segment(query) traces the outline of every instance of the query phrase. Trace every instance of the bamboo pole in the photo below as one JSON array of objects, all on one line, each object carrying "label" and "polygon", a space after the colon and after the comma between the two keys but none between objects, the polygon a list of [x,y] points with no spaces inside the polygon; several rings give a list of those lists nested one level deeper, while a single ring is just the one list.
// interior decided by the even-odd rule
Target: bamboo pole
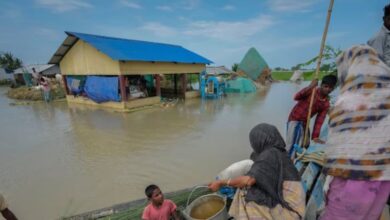
[{"label": "bamboo pole", "polygon": [[[315,77],[314,79],[318,80],[318,77],[322,59],[323,53],[323,52],[325,45],[327,34],[330,21],[334,0],[330,0],[325,26],[322,38],[322,40],[319,55],[317,60],[317,64],[316,68]],[[307,139],[309,135],[309,130],[312,108],[316,91],[316,87],[314,87],[312,92],[309,105],[309,111],[307,117],[306,125],[305,128],[303,146],[308,147],[306,145]]]}]

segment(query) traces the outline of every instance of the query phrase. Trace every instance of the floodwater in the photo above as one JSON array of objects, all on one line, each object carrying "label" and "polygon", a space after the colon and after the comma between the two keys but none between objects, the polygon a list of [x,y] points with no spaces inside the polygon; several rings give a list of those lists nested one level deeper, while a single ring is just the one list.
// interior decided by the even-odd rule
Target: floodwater
[{"label": "floodwater", "polygon": [[158,107],[131,113],[122,113],[83,106],[68,106],[65,101],[50,104],[38,103],[27,105],[9,105],[13,101],[5,97],[6,88],[0,86],[0,189],[7,198],[11,208],[20,219],[55,219],[144,197],[144,188],[149,184],[154,183],[160,186],[164,193],[208,182],[214,179],[216,174],[233,162],[248,158],[250,151],[248,136],[250,129],[258,123],[267,122],[276,125],[284,137],[288,114],[294,102],[291,97],[303,86],[287,83],[275,83],[269,89],[252,94],[230,94],[224,99],[203,101],[199,99],[187,100],[172,107]]}]

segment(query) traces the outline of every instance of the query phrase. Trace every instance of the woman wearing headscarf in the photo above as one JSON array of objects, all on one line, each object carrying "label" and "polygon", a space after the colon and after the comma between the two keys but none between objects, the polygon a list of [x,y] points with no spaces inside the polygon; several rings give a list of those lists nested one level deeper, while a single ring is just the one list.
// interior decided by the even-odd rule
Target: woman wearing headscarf
[{"label": "woman wearing headscarf", "polygon": [[229,214],[238,220],[241,219],[299,219],[303,216],[305,207],[305,194],[297,171],[286,153],[284,141],[276,127],[268,124],[263,123],[254,127],[250,132],[249,136],[250,142],[253,152],[250,157],[254,162],[247,174],[231,179],[224,179],[215,181],[209,184],[209,188],[214,191],[218,190],[221,186],[230,186],[239,188],[236,193],[229,211]]},{"label": "woman wearing headscarf", "polygon": [[330,130],[326,150],[326,161],[323,172],[333,177],[326,198],[326,207],[321,219],[325,220],[352,219],[357,220],[362,219],[379,219],[390,192],[390,69],[379,58],[375,50],[368,46],[354,46],[341,54],[336,61],[338,66],[338,74],[340,85],[340,93],[334,107],[330,113]]}]

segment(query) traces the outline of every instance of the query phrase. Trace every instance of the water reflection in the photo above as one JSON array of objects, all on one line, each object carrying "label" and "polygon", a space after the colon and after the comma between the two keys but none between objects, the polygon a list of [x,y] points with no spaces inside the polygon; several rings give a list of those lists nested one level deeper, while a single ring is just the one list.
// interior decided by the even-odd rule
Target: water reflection
[{"label": "water reflection", "polygon": [[[190,99],[167,108],[158,107],[131,113],[122,113],[85,106],[69,106],[63,102],[49,104],[41,103],[30,105],[9,106],[12,101],[0,95],[1,128],[0,137],[0,189],[9,197],[12,208],[23,219],[53,219],[63,215],[68,215],[99,208],[143,197],[144,186],[154,182],[167,192],[209,181],[222,169],[231,163],[248,157],[250,150],[248,138],[249,131],[256,123],[265,122],[275,124],[283,135],[288,114],[293,104],[292,96],[300,88],[292,84],[276,83],[267,89],[251,94],[229,94],[226,98],[215,100]],[[6,90],[0,88],[0,93]]]}]

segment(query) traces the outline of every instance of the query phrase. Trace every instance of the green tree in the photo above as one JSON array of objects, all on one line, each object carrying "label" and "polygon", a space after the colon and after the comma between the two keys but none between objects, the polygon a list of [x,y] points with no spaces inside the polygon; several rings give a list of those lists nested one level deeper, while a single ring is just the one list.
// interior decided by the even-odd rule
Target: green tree
[{"label": "green tree", "polygon": [[273,70],[277,71],[281,71],[283,68],[279,67],[277,67]]},{"label": "green tree", "polygon": [[231,68],[232,68],[232,71],[237,72],[238,68],[238,65],[240,64],[234,63]]},{"label": "green tree", "polygon": [[298,70],[301,68],[302,64],[298,64],[296,65],[291,67],[292,72],[293,71]]},{"label": "green tree", "polygon": [[[336,69],[336,58],[342,53],[341,49],[337,48],[333,48],[332,46],[326,45],[324,49],[320,70],[323,71],[335,71]],[[309,66],[317,62],[318,56],[317,56],[304,63],[296,65],[302,67]]]},{"label": "green tree", "polygon": [[321,64],[320,71],[331,71],[332,70],[331,67],[332,69],[331,64],[323,64],[322,66]]},{"label": "green tree", "polygon": [[22,67],[22,62],[20,59],[13,56],[12,53],[8,52],[0,54],[0,65],[3,69],[4,68],[9,71],[12,71],[18,68]]}]

